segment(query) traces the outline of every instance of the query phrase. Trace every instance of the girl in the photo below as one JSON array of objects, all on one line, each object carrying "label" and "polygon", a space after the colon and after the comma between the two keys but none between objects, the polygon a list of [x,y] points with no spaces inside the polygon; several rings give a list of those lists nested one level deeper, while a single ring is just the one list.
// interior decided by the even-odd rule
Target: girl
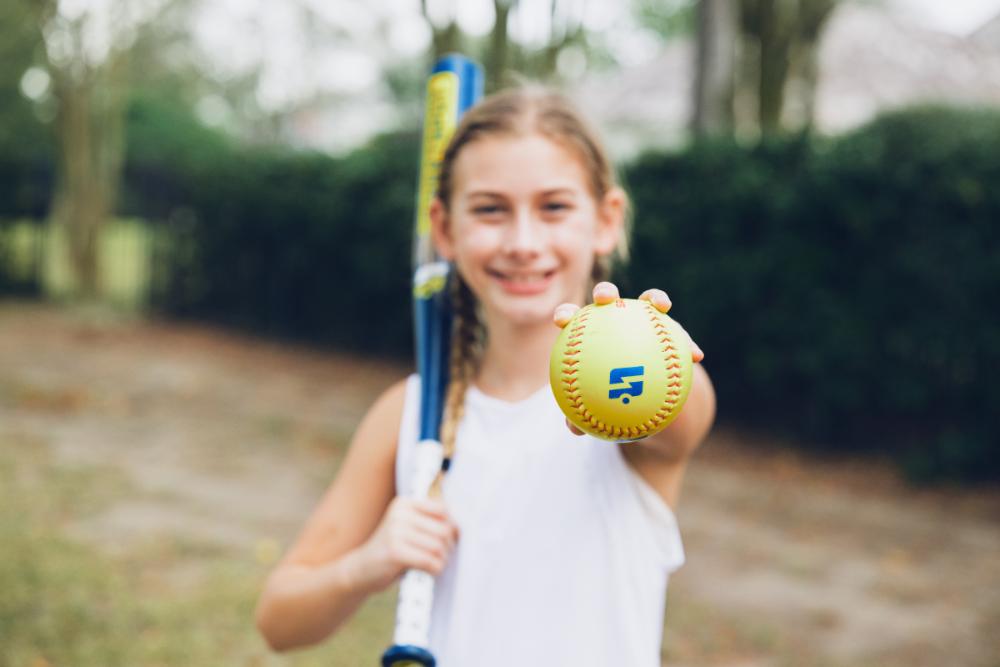
[{"label": "girl", "polygon": [[[456,267],[456,324],[442,441],[453,465],[439,481],[443,499],[416,500],[404,497],[417,436],[418,377],[399,382],[379,398],[361,422],[338,475],[298,539],[268,579],[257,609],[258,627],[271,646],[280,650],[319,642],[337,629],[370,594],[388,588],[410,567],[436,575],[431,647],[441,667],[556,667],[658,667],[667,576],[684,562],[674,514],[687,461],[714,419],[714,393],[705,370],[696,363],[692,391],[680,416],[660,434],[634,443],[615,445],[571,432],[548,387],[548,357],[556,337],[591,288],[594,300],[603,304],[619,297],[615,286],[605,281],[612,257],[625,257],[627,197],[614,182],[611,165],[593,134],[561,96],[538,90],[517,90],[488,97],[465,115],[443,159],[438,195],[431,208],[435,247]],[[641,296],[666,313],[671,302],[661,290],[648,290]],[[695,362],[704,356],[693,344]]]}]

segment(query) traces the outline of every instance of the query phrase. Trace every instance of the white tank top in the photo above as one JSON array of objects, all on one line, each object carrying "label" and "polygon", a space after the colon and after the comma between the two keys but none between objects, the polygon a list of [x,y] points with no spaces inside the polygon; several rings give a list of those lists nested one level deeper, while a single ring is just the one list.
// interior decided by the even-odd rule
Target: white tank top
[{"label": "white tank top", "polygon": [[[629,467],[615,444],[570,433],[547,385],[522,401],[511,403],[491,397],[472,387],[467,391],[465,414],[458,430],[455,457],[443,485],[443,497],[462,534],[457,546],[436,584],[430,642],[439,667],[627,667],[659,667],[668,574],[684,563],[683,548],[674,514],[662,498]],[[418,429],[419,377],[408,379],[396,461],[397,490],[407,494]]]}]

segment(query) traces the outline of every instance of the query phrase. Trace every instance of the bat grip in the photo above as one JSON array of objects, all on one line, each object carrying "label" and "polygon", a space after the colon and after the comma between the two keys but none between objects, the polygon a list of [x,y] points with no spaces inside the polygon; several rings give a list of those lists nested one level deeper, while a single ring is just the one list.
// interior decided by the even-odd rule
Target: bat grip
[{"label": "bat grip", "polygon": [[[434,589],[434,577],[427,572],[410,569],[404,575],[400,584],[394,636],[394,648],[405,646],[426,649],[429,644],[429,631]],[[418,443],[415,452],[415,465],[413,477],[413,485],[410,495],[417,498],[426,498],[442,464],[443,451],[440,443],[434,440],[423,440]]]}]

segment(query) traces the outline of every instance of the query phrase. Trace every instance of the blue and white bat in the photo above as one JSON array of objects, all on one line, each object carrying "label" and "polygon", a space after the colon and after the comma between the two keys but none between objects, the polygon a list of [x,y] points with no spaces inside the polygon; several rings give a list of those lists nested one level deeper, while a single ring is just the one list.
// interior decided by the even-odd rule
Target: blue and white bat
[{"label": "blue and white bat", "polygon": [[[437,190],[440,163],[461,115],[482,96],[483,76],[481,68],[474,62],[458,54],[448,54],[436,62],[427,81],[426,100],[417,201],[413,288],[417,368],[421,382],[419,422],[419,441],[416,449],[413,494],[425,498],[442,465],[442,446],[439,439],[448,375],[452,315],[448,288],[449,265],[437,256],[431,243],[429,207]],[[430,616],[433,602],[434,578],[426,572],[411,569],[403,577],[400,586],[393,645],[382,656],[382,667],[435,667],[436,661],[429,649]]]}]

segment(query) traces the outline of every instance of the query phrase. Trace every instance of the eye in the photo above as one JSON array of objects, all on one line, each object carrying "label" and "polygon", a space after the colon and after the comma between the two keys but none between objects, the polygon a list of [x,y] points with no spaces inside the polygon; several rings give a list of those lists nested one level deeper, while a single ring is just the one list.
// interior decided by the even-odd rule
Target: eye
[{"label": "eye", "polygon": [[473,207],[472,211],[475,215],[486,216],[498,214],[502,212],[502,207],[498,205],[481,205]]},{"label": "eye", "polygon": [[570,211],[573,207],[571,203],[563,200],[551,200],[543,203],[541,207],[543,216],[548,219],[559,219]]}]

